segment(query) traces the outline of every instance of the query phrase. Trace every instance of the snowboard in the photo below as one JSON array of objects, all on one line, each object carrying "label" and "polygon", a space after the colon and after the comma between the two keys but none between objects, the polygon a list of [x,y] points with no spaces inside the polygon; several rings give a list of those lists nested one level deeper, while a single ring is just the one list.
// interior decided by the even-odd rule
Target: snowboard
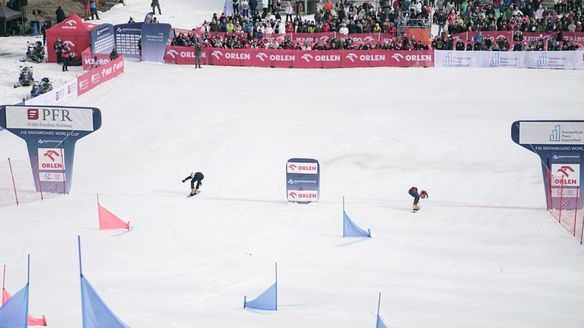
[{"label": "snowboard", "polygon": [[187,196],[187,198],[193,197],[194,196],[200,193],[200,192],[198,189],[194,195],[189,193]]}]

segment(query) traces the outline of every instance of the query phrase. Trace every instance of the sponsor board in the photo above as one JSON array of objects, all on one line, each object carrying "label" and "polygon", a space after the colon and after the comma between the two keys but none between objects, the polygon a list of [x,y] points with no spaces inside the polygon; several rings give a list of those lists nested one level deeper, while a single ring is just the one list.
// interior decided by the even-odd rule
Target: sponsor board
[{"label": "sponsor board", "polygon": [[85,73],[77,78],[77,91],[78,95],[81,95],[96,87],[96,86],[109,80],[116,76],[121,75],[124,71],[124,56],[120,55],[118,58],[111,62],[93,69]]},{"label": "sponsor board", "polygon": [[35,106],[6,106],[6,127],[10,129],[30,129],[53,130],[76,131],[93,131],[94,124],[93,121],[93,113],[91,109],[81,108],[59,107]]},{"label": "sponsor board", "polygon": [[294,162],[291,162],[287,163],[287,173],[308,174],[318,174],[318,163],[310,163]]},{"label": "sponsor board", "polygon": [[316,159],[300,158],[292,158],[287,161],[286,166],[286,190],[288,202],[298,202],[302,203],[309,202],[318,201],[319,197],[320,183],[320,168],[319,163]]},{"label": "sponsor board", "polygon": [[434,63],[434,67],[474,67],[507,68],[526,68],[549,69],[584,69],[583,51],[514,51],[506,52],[484,51],[465,51],[435,50],[434,53],[435,58]]},{"label": "sponsor board", "polygon": [[584,145],[584,122],[519,122],[519,144],[558,145]]}]

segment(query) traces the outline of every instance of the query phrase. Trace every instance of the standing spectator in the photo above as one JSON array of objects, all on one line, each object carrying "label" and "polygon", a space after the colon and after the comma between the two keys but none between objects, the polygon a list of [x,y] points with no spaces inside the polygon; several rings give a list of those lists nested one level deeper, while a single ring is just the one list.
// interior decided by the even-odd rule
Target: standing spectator
[{"label": "standing spectator", "polygon": [[266,18],[268,13],[269,0],[262,0],[262,10],[263,10],[262,14],[262,18]]},{"label": "standing spectator", "polygon": [[72,53],[67,45],[66,44],[63,48],[63,53],[62,55],[63,57],[62,64],[63,62],[62,71],[68,71],[69,61],[70,63],[71,53],[74,57],[74,53]]},{"label": "standing spectator", "polygon": [[58,7],[55,13],[56,13],[57,24],[58,23],[60,23],[65,20],[65,14],[61,6],[58,6]]},{"label": "standing spectator", "polygon": [[195,68],[201,68],[201,62],[202,50],[203,46],[201,42],[198,37],[195,37],[194,39],[194,43],[195,63]]},{"label": "standing spectator", "polygon": [[249,13],[249,1],[247,0],[241,0],[241,8],[243,17],[248,17]]},{"label": "standing spectator", "polygon": [[135,23],[134,19],[131,17],[130,16],[128,23],[128,24],[132,24]]},{"label": "standing spectator", "polygon": [[96,0],[90,0],[89,6],[90,5],[91,18],[92,20],[96,18],[97,18],[98,21],[100,19],[97,10],[97,5]]},{"label": "standing spectator", "polygon": [[292,16],[293,10],[292,6],[291,1],[289,1],[285,10],[286,17],[285,21],[287,24],[289,20],[292,21]]},{"label": "standing spectator", "polygon": [[116,49],[117,48],[113,48],[109,55],[110,61],[113,61],[119,57],[119,55]]},{"label": "standing spectator", "polygon": [[159,12],[159,15],[161,15],[161,11],[160,7],[159,0],[152,0],[151,4],[152,10],[152,11],[155,15],[155,8],[157,8]]},{"label": "standing spectator", "polygon": [[89,19],[90,7],[89,0],[83,0],[81,1],[84,7],[84,13],[83,18],[84,20],[88,20]]},{"label": "standing spectator", "polygon": [[301,19],[301,17],[300,17],[303,10],[303,4],[301,0],[296,0],[295,5],[295,10],[296,18]]},{"label": "standing spectator", "polygon": [[232,0],[233,11],[233,15],[239,15],[239,0]]},{"label": "standing spectator", "polygon": [[50,28],[51,26],[51,22],[49,20],[45,20],[47,21],[44,21],[43,26],[41,28],[41,32],[43,36],[43,46],[46,46],[46,30]]},{"label": "standing spectator", "polygon": [[252,18],[256,16],[257,4],[257,0],[249,0],[250,11],[250,15]]},{"label": "standing spectator", "polygon": [[57,57],[57,62],[58,64],[62,64],[63,60],[62,54],[64,45],[63,44],[60,38],[59,39],[58,37],[53,46]]}]

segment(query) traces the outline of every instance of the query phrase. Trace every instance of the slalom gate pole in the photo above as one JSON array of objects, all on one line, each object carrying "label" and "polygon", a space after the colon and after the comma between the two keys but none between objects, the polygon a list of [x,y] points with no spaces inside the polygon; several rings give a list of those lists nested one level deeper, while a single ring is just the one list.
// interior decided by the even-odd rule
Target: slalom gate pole
[{"label": "slalom gate pole", "polygon": [[573,229],[573,233],[574,237],[576,236],[576,232],[577,226],[576,227],[577,221],[578,206],[579,198],[579,192],[580,188],[578,185],[578,187],[576,190],[577,192],[575,204],[574,222]]},{"label": "slalom gate pole", "polygon": [[5,289],[5,284],[6,268],[6,264],[4,264],[3,267],[3,273],[2,288],[3,292]]},{"label": "slalom gate pole", "polygon": [[39,182],[39,187],[41,198],[41,200],[44,200],[42,187],[42,183],[40,177],[40,169],[39,160],[37,156],[37,169],[38,175],[37,173],[37,178]]},{"label": "slalom gate pole", "polygon": [[563,177],[561,181],[560,194],[560,203],[558,223],[559,222],[561,223],[562,212],[563,206]]},{"label": "slalom gate pole", "polygon": [[382,292],[379,292],[378,303],[377,312],[377,316],[379,316],[380,309],[381,293]]},{"label": "slalom gate pole", "polygon": [[16,189],[14,176],[13,172],[10,158],[8,158],[8,161],[11,175],[13,187],[14,192],[17,206],[19,205],[19,203]]},{"label": "slalom gate pole", "polygon": [[66,189],[67,185],[65,169],[65,166],[63,154],[63,148],[60,148],[60,154],[62,162],[62,167],[64,172],[63,173],[63,189],[64,187],[63,194],[65,195],[67,194]]}]

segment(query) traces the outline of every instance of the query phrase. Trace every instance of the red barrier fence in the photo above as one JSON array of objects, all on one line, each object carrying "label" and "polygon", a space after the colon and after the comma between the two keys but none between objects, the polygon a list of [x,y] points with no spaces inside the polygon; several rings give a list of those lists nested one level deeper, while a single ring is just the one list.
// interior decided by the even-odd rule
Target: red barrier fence
[{"label": "red barrier fence", "polygon": [[96,86],[109,80],[116,76],[121,75],[124,71],[124,59],[121,54],[117,59],[113,61],[93,69],[83,74],[77,78],[77,96],[81,95],[96,87]]},{"label": "red barrier fence", "polygon": [[[354,50],[324,51],[244,49],[224,49],[208,48],[203,51],[202,64],[228,66],[243,66],[289,68],[335,68],[368,67],[433,67],[433,50],[413,51],[402,51],[370,50],[366,51]],[[194,64],[194,53],[193,48],[168,46],[165,55],[166,63],[185,64]]]}]

